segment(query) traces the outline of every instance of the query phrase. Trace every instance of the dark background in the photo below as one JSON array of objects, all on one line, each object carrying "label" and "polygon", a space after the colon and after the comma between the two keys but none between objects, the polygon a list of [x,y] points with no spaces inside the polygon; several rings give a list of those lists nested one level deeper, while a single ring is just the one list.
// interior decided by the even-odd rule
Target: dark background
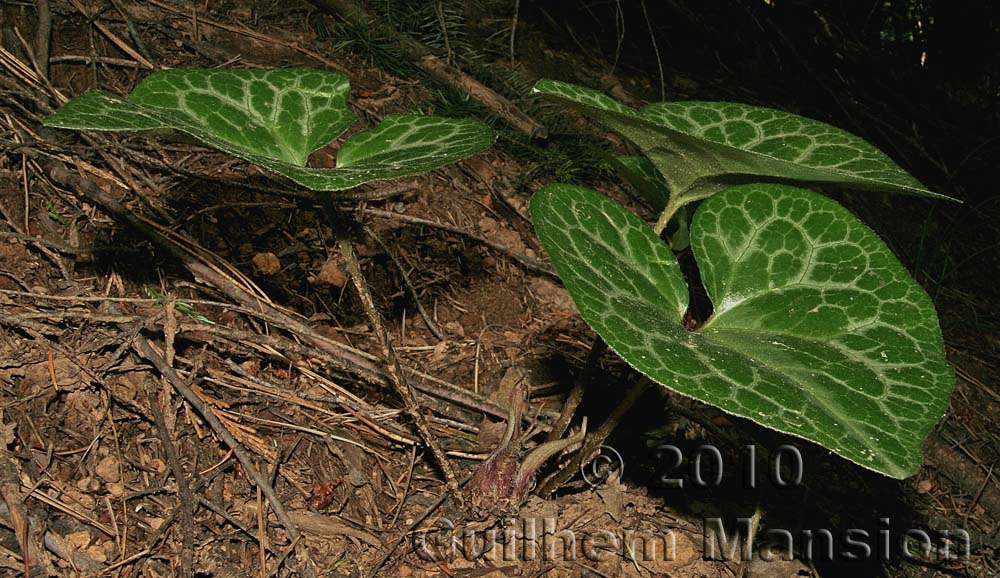
[{"label": "dark background", "polygon": [[991,2],[939,2],[919,0],[835,2],[755,1],[715,1],[683,2],[587,2],[557,1],[526,2],[526,20],[543,27],[549,40],[577,44],[614,63],[616,56],[619,70],[632,69],[647,76],[658,89],[661,62],[668,100],[673,82],[681,76],[696,80],[701,88],[692,97],[739,96],[825,120],[871,140],[932,187],[973,203],[993,196],[985,185],[1000,148],[997,99],[1000,82],[1000,6]]},{"label": "dark background", "polygon": [[[575,2],[568,0],[525,1],[521,8],[525,28],[536,30],[544,44],[593,59],[621,78],[645,78],[647,88],[633,95],[642,100],[731,100],[776,107],[836,125],[871,141],[933,190],[961,199],[964,205],[900,196],[837,193],[833,194],[883,236],[939,306],[949,339],[960,340],[964,333],[992,332],[999,326],[993,303],[997,296],[999,199],[993,173],[1000,162],[1000,3],[909,0],[820,2],[779,0],[741,1],[631,1]],[[563,69],[561,75],[569,81],[604,89],[599,80]]]}]

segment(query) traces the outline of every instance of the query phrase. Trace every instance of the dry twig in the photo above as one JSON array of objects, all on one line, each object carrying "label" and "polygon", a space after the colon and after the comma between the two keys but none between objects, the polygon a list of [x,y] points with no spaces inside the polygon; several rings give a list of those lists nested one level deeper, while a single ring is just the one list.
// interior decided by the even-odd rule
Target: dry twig
[{"label": "dry twig", "polygon": [[380,218],[396,220],[408,223],[426,226],[447,231],[464,236],[476,242],[487,246],[513,259],[529,269],[556,278],[556,272],[547,264],[540,260],[513,252],[509,247],[466,231],[458,227],[405,214],[375,209],[365,208],[364,213]]},{"label": "dry twig", "polygon": [[351,0],[309,0],[312,4],[325,12],[339,16],[354,26],[364,29],[373,29],[386,36],[395,39],[406,57],[422,70],[437,80],[458,88],[502,118],[515,128],[531,136],[544,138],[547,134],[547,130],[542,124],[525,114],[512,102],[470,76],[436,57],[427,47],[374,18],[360,5]]},{"label": "dry twig", "polygon": [[449,491],[460,505],[464,505],[464,501],[457,477],[447,456],[434,436],[414,392],[405,376],[382,320],[376,309],[371,295],[360,268],[360,264],[349,240],[341,237],[337,242],[340,250],[346,261],[352,281],[358,293],[364,309],[374,332],[382,347],[391,382],[403,401],[421,437],[430,450],[444,475]]},{"label": "dry twig", "polygon": [[39,74],[45,78],[49,78],[50,45],[52,22],[52,18],[49,0],[37,0],[36,4],[38,15],[35,38],[35,56]]},{"label": "dry twig", "polygon": [[195,524],[193,514],[196,504],[178,455],[169,429],[158,399],[150,396],[148,401],[159,438],[163,447],[163,451],[177,484],[178,508],[181,525],[180,531],[182,536],[181,565],[181,576],[188,577],[193,576],[193,561]]},{"label": "dry twig", "polygon": [[[247,475],[263,493],[278,519],[288,534],[293,544],[299,544],[300,533],[268,479],[260,473],[250,455],[222,423],[212,410],[188,385],[144,337],[140,336],[135,339],[134,347],[137,353],[155,366],[157,370],[173,387],[201,416],[209,425],[213,431],[234,453]],[[302,570],[306,576],[315,576],[315,571],[307,550],[303,543],[300,552],[304,566]]]}]

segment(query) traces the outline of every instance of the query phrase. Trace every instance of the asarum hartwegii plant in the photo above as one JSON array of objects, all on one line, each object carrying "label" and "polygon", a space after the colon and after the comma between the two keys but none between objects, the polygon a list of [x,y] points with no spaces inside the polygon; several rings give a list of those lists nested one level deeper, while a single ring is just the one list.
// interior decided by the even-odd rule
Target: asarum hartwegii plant
[{"label": "asarum hartwegii plant", "polygon": [[[834,126],[776,110],[726,102],[662,102],[634,110],[594,90],[543,79],[534,90],[584,114],[628,138],[646,157],[619,157],[626,174],[650,204],[663,211],[653,228],[618,203],[590,189],[561,184],[548,185],[535,195],[530,208],[538,235],[584,319],[621,358],[660,385],[771,428],[811,440],[862,466],[898,479],[913,475],[922,463],[922,441],[945,413],[955,378],[945,358],[939,323],[932,302],[882,241],[866,226],[835,201],[786,182],[945,198],[928,190],[869,143]],[[702,199],[690,223],[677,222],[671,245],[678,251],[689,243],[714,311],[707,320],[690,331],[683,323],[689,304],[689,287],[672,250],[659,236],[670,223],[685,215],[684,206]]]}]

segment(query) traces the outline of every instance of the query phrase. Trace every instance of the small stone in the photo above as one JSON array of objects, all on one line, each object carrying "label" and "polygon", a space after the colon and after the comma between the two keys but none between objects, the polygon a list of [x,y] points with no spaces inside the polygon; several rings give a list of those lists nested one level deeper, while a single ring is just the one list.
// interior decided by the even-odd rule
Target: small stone
[{"label": "small stone", "polygon": [[546,279],[540,278],[534,278],[529,283],[529,287],[531,291],[541,304],[547,308],[559,312],[575,312],[575,305],[566,289]]},{"label": "small stone", "polygon": [[[79,508],[86,510],[93,510],[96,506],[96,500],[90,495],[74,488],[67,488],[64,493],[65,499]],[[95,479],[87,477],[87,483],[82,485],[89,486],[90,481],[98,485],[97,489],[87,491],[96,491],[99,487],[99,483]]]},{"label": "small stone", "polygon": [[334,259],[329,259],[323,266],[318,273],[313,279],[314,283],[319,284],[323,284],[338,288],[342,288],[347,282],[347,276],[341,268],[338,262]]},{"label": "small stone", "polygon": [[81,492],[94,492],[100,489],[100,482],[91,476],[86,476],[76,481],[75,488]]},{"label": "small stone", "polygon": [[499,228],[491,234],[490,237],[497,242],[516,252],[527,254],[527,250],[519,233],[508,229]]},{"label": "small stone", "polygon": [[929,493],[934,489],[935,485],[933,481],[928,479],[924,479],[917,482],[916,487],[916,492],[921,495]]},{"label": "small stone", "polygon": [[479,175],[480,179],[484,182],[489,182],[496,178],[496,170],[482,157],[478,157],[473,157],[465,161],[472,170],[474,172]]},{"label": "small stone", "polygon": [[451,321],[444,324],[444,330],[450,334],[455,335],[459,338],[464,338],[465,334],[464,328],[459,322]]},{"label": "small stone", "polygon": [[109,455],[100,461],[95,468],[95,474],[107,483],[116,483],[121,481],[121,478],[118,460],[113,456]]},{"label": "small stone", "polygon": [[124,484],[120,483],[107,483],[105,487],[109,495],[113,498],[118,498],[124,495]]},{"label": "small stone", "polygon": [[273,275],[282,269],[279,259],[274,253],[268,252],[262,252],[255,255],[252,260],[253,265],[257,271],[264,275]]},{"label": "small stone", "polygon": [[482,217],[479,222],[479,228],[484,234],[488,234],[492,232],[497,230],[498,224],[495,220],[489,217]]},{"label": "small stone", "polygon": [[698,559],[701,555],[696,545],[687,534],[679,532],[674,543],[674,551],[672,552],[674,559],[682,565],[686,565],[691,563]]}]

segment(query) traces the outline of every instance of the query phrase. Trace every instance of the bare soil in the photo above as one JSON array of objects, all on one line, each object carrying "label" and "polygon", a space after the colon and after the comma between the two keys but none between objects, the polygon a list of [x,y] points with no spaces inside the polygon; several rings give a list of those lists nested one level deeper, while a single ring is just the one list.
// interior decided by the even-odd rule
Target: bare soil
[{"label": "bare soil", "polygon": [[[382,373],[381,353],[331,240],[332,232],[309,197],[257,169],[197,146],[133,135],[79,135],[41,128],[39,119],[57,105],[56,94],[76,95],[95,85],[124,94],[149,72],[122,45],[160,66],[337,66],[349,76],[361,127],[391,113],[424,109],[434,90],[420,79],[396,77],[313,31],[318,14],[306,3],[261,13],[235,2],[53,2],[50,79],[16,77],[7,61],[0,82],[0,123],[5,151],[0,163],[0,345],[0,562],[4,575],[24,575],[27,558],[33,576],[224,576],[713,576],[996,575],[1000,484],[992,474],[1000,452],[994,417],[1000,410],[996,363],[1000,337],[994,320],[969,328],[977,297],[962,288],[947,288],[939,300],[949,355],[960,376],[949,415],[928,442],[928,466],[901,483],[862,470],[818,448],[655,390],[645,395],[611,440],[626,468],[607,479],[577,476],[552,497],[531,496],[515,516],[476,518],[456,503]],[[343,204],[373,233],[355,238],[364,269],[403,365],[424,374],[421,401],[456,468],[466,477],[494,450],[501,436],[512,382],[530,392],[525,447],[538,445],[584,364],[593,337],[554,275],[510,256],[545,260],[527,216],[527,201],[551,176],[530,173],[529,161],[501,148],[427,176],[362,188],[379,200]],[[760,507],[763,526],[796,531],[830,529],[842,555],[846,528],[868,529],[874,537],[892,534],[890,555],[812,562],[777,557],[772,562],[707,559],[706,530],[717,517],[731,534]],[[152,359],[163,358],[251,457],[302,534],[295,542],[234,452]],[[687,476],[653,447],[674,444],[690,459],[704,443],[724,453],[724,481],[712,490],[667,488],[659,478]],[[636,377],[609,353],[602,358],[580,411],[596,427]],[[766,482],[767,459],[784,443],[801,449],[805,471],[804,483],[788,491]],[[5,49],[26,58],[14,30],[30,41],[38,19],[33,3],[8,3],[1,8]],[[545,59],[602,76],[598,63],[544,46],[544,39],[527,33],[524,42]],[[82,193],[81,180],[94,186],[152,225],[141,232]],[[907,529],[926,530],[936,550],[927,556],[904,557],[897,542]],[[156,239],[172,238],[231,285],[201,277]],[[968,531],[971,553],[951,561],[940,556],[952,530]],[[744,482],[748,444],[758,447],[762,485],[749,491]],[[475,544],[491,532],[521,536],[496,550],[477,554]],[[630,197],[614,181],[596,184],[624,201]],[[317,166],[331,163],[337,143],[312,158]],[[570,451],[542,469],[542,479],[569,461]],[[698,93],[698,85],[678,80],[676,94]],[[627,77],[617,89],[642,91],[642,84]],[[254,300],[239,302],[225,287],[234,286]],[[416,217],[447,227],[420,225],[401,217]],[[59,166],[79,180],[59,178]]]}]

